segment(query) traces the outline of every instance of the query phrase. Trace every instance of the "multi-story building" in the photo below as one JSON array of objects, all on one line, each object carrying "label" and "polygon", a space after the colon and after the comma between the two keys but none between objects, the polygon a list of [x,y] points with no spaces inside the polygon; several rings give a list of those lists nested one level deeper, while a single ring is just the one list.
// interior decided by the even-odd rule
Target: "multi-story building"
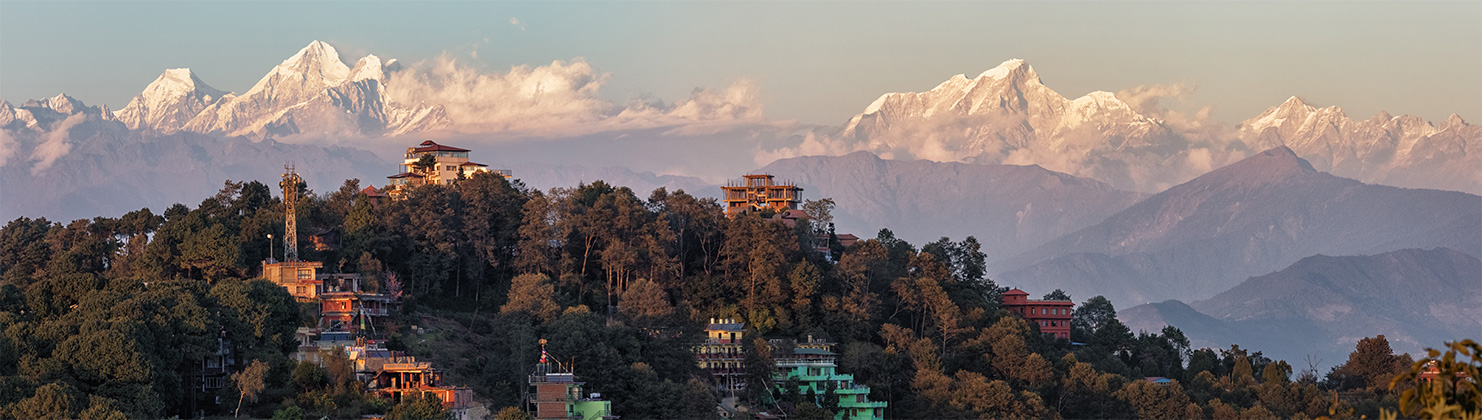
[{"label": "multi-story building", "polygon": [[384,294],[367,292],[361,289],[361,277],[357,274],[322,274],[320,278],[321,287],[319,292],[320,310],[320,327],[325,333],[336,332],[346,332],[362,337],[377,338],[372,335],[368,336],[380,324],[380,320],[388,315],[392,304],[390,296]]},{"label": "multi-story building", "polygon": [[766,209],[770,209],[779,213],[788,210],[800,208],[802,188],[790,183],[775,183],[773,175],[763,174],[747,174],[741,183],[731,182],[722,187],[724,193],[725,213],[729,218],[750,211],[760,211]]},{"label": "multi-story building", "polygon": [[[413,357],[401,356],[390,361],[382,360],[376,362],[377,368],[366,390],[394,404],[406,399],[431,395],[437,397],[454,420],[470,420],[469,411],[473,406],[473,394],[471,389],[466,387],[448,386],[442,384],[442,372],[432,367],[431,362],[419,362]],[[366,365],[357,363],[360,368]],[[374,357],[363,357],[368,360]]]},{"label": "multi-story building", "polygon": [[263,262],[263,278],[283,287],[299,301],[306,302],[317,299],[321,283],[318,277],[318,270],[322,267],[322,263],[310,261],[277,261],[269,259]]},{"label": "multi-story building", "polygon": [[1073,316],[1074,308],[1074,302],[1067,300],[1034,300],[1028,299],[1028,293],[1016,288],[1004,293],[1002,299],[1005,308],[1031,322],[1038,324],[1042,333],[1051,334],[1056,338],[1070,339],[1070,322]]},{"label": "multi-story building", "polygon": [[837,373],[837,354],[831,351],[835,343],[810,336],[804,341],[798,341],[789,354],[779,354],[780,342],[774,341],[774,358],[777,369],[773,376],[773,381],[781,391],[792,378],[798,382],[798,390],[786,390],[806,395],[810,392],[821,400],[814,403],[822,403],[830,389],[838,398],[838,410],[833,417],[837,420],[883,420],[888,403],[883,401],[873,401],[869,399],[870,387],[855,382],[852,374]]},{"label": "multi-story building", "polygon": [[562,371],[561,364],[552,358],[544,349],[545,340],[541,339],[542,353],[534,371],[529,375],[526,399],[527,407],[533,407],[533,418],[540,420],[591,420],[614,419],[620,417],[612,414],[611,402],[600,399],[600,394],[593,393],[583,398],[581,386],[585,383],[576,381],[574,373],[568,370]]},{"label": "multi-story building", "polygon": [[[415,147],[408,147],[403,162],[399,167],[400,174],[388,176],[392,189],[390,193],[393,198],[399,197],[407,186],[434,184],[445,185],[451,184],[461,176],[467,177],[479,172],[492,172],[507,178],[512,178],[512,171],[505,169],[489,169],[487,165],[469,161],[469,150],[440,144],[428,139]],[[424,156],[431,156],[436,163],[428,167],[418,166]]]},{"label": "multi-story building", "polygon": [[734,393],[745,389],[744,353],[742,347],[744,331],[744,324],[732,319],[719,319],[711,318],[706,330],[707,336],[706,340],[694,348],[699,367],[708,371],[715,382],[716,389],[728,396],[734,396]]}]

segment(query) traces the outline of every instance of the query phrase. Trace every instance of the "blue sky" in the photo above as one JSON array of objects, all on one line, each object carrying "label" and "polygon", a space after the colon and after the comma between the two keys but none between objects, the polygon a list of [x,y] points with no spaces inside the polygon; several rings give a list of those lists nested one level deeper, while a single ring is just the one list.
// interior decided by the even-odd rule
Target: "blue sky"
[{"label": "blue sky", "polygon": [[1482,2],[746,2],[540,3],[432,2],[30,2],[0,1],[0,97],[15,102],[65,92],[88,103],[121,107],[165,68],[189,67],[215,88],[243,93],[270,68],[316,38],[334,44],[348,63],[367,53],[413,62],[447,54],[495,73],[516,65],[538,65],[580,57],[611,77],[601,87],[601,96],[618,104],[640,97],[682,101],[696,87],[722,88],[741,78],[756,81],[769,119],[795,119],[808,124],[841,124],[884,92],[926,90],[956,73],[976,74],[1010,58],[1026,58],[1048,86],[1071,98],[1095,90],[1115,91],[1140,85],[1180,83],[1197,86],[1195,93],[1168,105],[1181,110],[1213,105],[1216,119],[1237,123],[1296,94],[1314,105],[1340,105],[1354,118],[1366,118],[1381,110],[1439,120],[1454,112],[1475,122],[1482,118]]}]

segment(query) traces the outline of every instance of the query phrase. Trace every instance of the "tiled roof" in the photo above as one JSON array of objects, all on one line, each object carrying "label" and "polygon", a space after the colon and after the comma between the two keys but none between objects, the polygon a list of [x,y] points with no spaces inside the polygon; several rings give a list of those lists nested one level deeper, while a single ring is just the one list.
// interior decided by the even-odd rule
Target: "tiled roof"
[{"label": "tiled roof", "polygon": [[410,172],[406,172],[396,175],[388,176],[389,179],[414,178],[426,178],[423,175]]},{"label": "tiled roof", "polygon": [[458,152],[469,152],[469,150],[455,147],[438,144],[430,140],[422,142],[419,146],[413,150],[414,153],[433,152],[441,151]]}]

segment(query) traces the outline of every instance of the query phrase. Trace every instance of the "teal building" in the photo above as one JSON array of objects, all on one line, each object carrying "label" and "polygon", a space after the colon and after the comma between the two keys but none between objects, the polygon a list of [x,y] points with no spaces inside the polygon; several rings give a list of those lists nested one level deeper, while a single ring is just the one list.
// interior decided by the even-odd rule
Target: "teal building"
[{"label": "teal building", "polygon": [[834,343],[823,340],[816,340],[810,335],[807,340],[798,342],[791,354],[778,355],[775,359],[777,370],[774,374],[773,381],[781,392],[790,379],[796,379],[799,387],[796,392],[807,395],[810,390],[821,400],[828,393],[829,383],[833,382],[835,394],[839,397],[838,410],[833,417],[837,420],[882,420],[888,403],[883,401],[869,401],[870,388],[864,384],[856,383],[852,374],[838,373],[836,364],[837,354],[831,351]]}]

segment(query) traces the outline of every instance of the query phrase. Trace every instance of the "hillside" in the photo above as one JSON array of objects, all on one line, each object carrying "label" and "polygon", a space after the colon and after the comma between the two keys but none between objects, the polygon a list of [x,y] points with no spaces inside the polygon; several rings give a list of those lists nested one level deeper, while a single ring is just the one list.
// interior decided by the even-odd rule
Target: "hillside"
[{"label": "hillside", "polygon": [[1374,255],[1338,257],[1319,255],[1306,258],[1280,271],[1252,278],[1212,298],[1187,305],[1177,301],[1140,305],[1119,313],[1119,318],[1135,330],[1155,331],[1165,325],[1180,327],[1194,342],[1220,347],[1234,343],[1265,350],[1267,355],[1292,361],[1314,354],[1331,363],[1339,362],[1360,338],[1384,334],[1396,351],[1416,353],[1441,341],[1475,336],[1482,328],[1482,318],[1474,309],[1482,306],[1482,260],[1445,247],[1427,250],[1409,249]]},{"label": "hillside", "polygon": [[1320,172],[1285,147],[1277,147],[1217,170],[1153,196],[1111,216],[1100,223],[1047,243],[999,264],[1000,280],[1008,284],[1041,284],[1089,295],[1099,294],[1126,305],[1174,299],[1187,300],[1206,298],[1234,286],[1247,277],[1275,271],[1307,256],[1371,254],[1406,248],[1446,247],[1474,255],[1482,253],[1482,197],[1464,193],[1370,185]]},{"label": "hillside", "polygon": [[780,181],[795,182],[804,188],[804,198],[830,197],[838,204],[834,214],[837,231],[853,233],[862,237],[874,237],[879,229],[888,227],[899,237],[915,242],[929,242],[943,236],[959,238],[969,235],[977,235],[991,261],[1103,220],[1107,216],[1136,202],[1143,195],[1119,190],[1100,182],[1050,171],[1037,166],[997,165],[890,160],[882,159],[868,152],[857,152],[837,157],[815,156],[778,160],[754,172],[776,175]]}]

